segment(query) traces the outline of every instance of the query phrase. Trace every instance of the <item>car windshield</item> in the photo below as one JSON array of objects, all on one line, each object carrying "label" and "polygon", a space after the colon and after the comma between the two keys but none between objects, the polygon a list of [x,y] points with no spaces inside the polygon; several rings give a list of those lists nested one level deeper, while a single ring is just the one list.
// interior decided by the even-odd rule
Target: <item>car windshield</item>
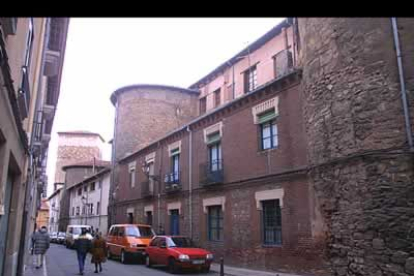
[{"label": "car windshield", "polygon": [[194,244],[190,238],[182,237],[174,237],[170,239],[168,239],[168,246],[171,247],[189,248],[194,247]]},{"label": "car windshield", "polygon": [[81,229],[89,230],[89,228],[85,227],[76,227],[74,228],[73,229],[73,234],[80,235],[82,231]]},{"label": "car windshield", "polygon": [[126,229],[125,235],[131,237],[139,237],[140,235],[138,228],[134,226],[127,226]]},{"label": "car windshield", "polygon": [[65,236],[65,233],[62,233],[62,232],[57,235],[59,236]]},{"label": "car windshield", "polygon": [[126,229],[126,236],[135,237],[152,237],[154,236],[152,231],[150,227],[138,226],[139,227],[133,226],[127,226]]},{"label": "car windshield", "polygon": [[154,236],[154,232],[152,231],[151,227],[140,226],[138,227],[142,237],[152,237]]}]

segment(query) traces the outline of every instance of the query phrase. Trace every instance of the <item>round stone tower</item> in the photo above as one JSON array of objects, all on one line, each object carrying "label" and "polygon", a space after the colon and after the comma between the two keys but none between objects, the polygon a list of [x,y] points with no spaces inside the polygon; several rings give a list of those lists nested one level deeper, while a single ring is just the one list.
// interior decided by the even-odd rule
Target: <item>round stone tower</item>
[{"label": "round stone tower", "polygon": [[[403,106],[391,18],[298,18],[298,27],[300,64],[303,69],[302,89],[303,97],[303,114],[308,143],[307,150],[310,169],[309,175],[315,196],[322,214],[327,247],[326,256],[335,275],[414,275],[414,184],[413,154],[408,143]],[[412,95],[414,91],[414,18],[398,19],[398,33],[402,54],[409,109],[409,116],[412,123],[414,118],[414,103]]]},{"label": "round stone tower", "polygon": [[111,99],[116,108],[113,148],[113,153],[116,160],[124,157],[129,154],[142,148],[193,119],[198,115],[198,91],[168,86],[158,85],[146,85],[142,84],[129,86],[118,89],[112,94]]}]

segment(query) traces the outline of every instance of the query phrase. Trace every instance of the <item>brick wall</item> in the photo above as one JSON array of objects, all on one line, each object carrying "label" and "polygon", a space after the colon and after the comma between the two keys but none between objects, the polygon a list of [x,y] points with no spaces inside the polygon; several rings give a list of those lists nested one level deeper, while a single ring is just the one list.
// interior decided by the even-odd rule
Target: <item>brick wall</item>
[{"label": "brick wall", "polygon": [[[305,146],[306,145],[301,117],[301,97],[298,79],[293,76],[284,81],[278,82],[218,113],[204,119],[190,126],[193,132],[192,187],[192,216],[190,220],[189,197],[188,159],[189,151],[189,133],[185,130],[174,133],[161,141],[120,162],[119,166],[116,215],[115,219],[116,223],[127,223],[126,208],[134,208],[134,222],[145,222],[144,207],[150,204],[154,205],[153,224],[156,231],[161,224],[168,235],[170,228],[170,220],[167,208],[168,203],[181,202],[180,225],[180,234],[190,235],[190,221],[192,221],[193,237],[200,245],[210,249],[215,253],[217,258],[225,255],[226,263],[244,267],[252,267],[260,269],[314,273],[320,275],[327,272],[321,259],[323,248],[314,224],[319,222],[314,209],[314,203],[310,198],[308,181],[306,175],[298,176],[286,172],[301,169],[307,165]],[[262,247],[260,212],[256,207],[255,192],[283,187],[285,192],[282,212],[283,238],[283,245],[274,247]],[[207,162],[207,147],[204,141],[204,128],[223,121],[222,144],[223,160],[225,175],[225,183],[217,185],[213,188],[205,188],[200,185],[199,171],[200,163]],[[265,152],[258,150],[258,126],[253,123],[252,107],[276,96],[279,97],[279,115],[278,119],[279,139],[279,147]],[[225,223],[224,236],[225,242],[207,242],[207,218],[203,206],[203,199],[223,195],[226,199],[224,217]],[[171,159],[168,155],[168,145],[181,140],[180,166],[182,190],[178,193],[165,193],[164,175],[171,171]],[[161,183],[155,183],[155,195],[151,198],[142,198],[141,183],[147,180],[141,169],[145,156],[155,151],[155,173],[160,176]],[[136,187],[130,188],[128,172],[129,163],[135,161],[137,165],[136,172]],[[162,192],[159,210],[157,197],[158,191]],[[289,174],[281,178],[278,174]]]},{"label": "brick wall", "polygon": [[126,155],[144,147],[171,131],[188,122],[197,116],[197,94],[180,92],[175,89],[147,88],[132,88],[131,90],[122,92],[117,98],[117,123],[115,127],[116,134],[115,145],[116,159],[122,158]]}]

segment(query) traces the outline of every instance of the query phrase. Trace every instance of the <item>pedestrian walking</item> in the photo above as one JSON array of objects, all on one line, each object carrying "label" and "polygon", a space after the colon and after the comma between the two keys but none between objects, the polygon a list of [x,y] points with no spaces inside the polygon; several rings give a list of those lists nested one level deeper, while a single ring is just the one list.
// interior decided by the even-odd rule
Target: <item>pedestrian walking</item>
[{"label": "pedestrian walking", "polygon": [[38,269],[43,266],[43,262],[44,256],[50,245],[50,238],[47,232],[47,227],[43,226],[34,233],[32,238],[33,244],[33,249],[35,256],[36,269]]},{"label": "pedestrian walking", "polygon": [[82,227],[81,231],[81,235],[75,240],[74,245],[75,249],[76,249],[79,267],[79,275],[83,275],[84,270],[84,266],[87,253],[91,251],[92,245],[91,241],[88,236],[87,233],[87,229]]},{"label": "pedestrian walking", "polygon": [[91,262],[95,264],[95,273],[98,273],[98,266],[99,268],[99,272],[102,272],[102,265],[106,260],[106,253],[107,248],[106,245],[106,241],[102,238],[101,233],[96,233],[96,236],[92,243],[92,257]]}]

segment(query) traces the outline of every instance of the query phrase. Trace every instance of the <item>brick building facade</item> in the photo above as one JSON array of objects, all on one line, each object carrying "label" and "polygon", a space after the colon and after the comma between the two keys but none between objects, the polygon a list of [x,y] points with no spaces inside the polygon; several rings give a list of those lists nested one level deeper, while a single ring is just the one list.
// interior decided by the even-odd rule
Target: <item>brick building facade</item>
[{"label": "brick building facade", "polygon": [[[410,255],[412,251],[411,230],[413,194],[412,183],[414,172],[410,141],[412,125],[404,126],[412,118],[413,110],[404,117],[394,37],[400,37],[403,56],[402,69],[410,75],[406,78],[407,92],[413,92],[413,64],[406,61],[414,54],[411,44],[414,19],[399,19],[395,33],[390,19],[321,19],[293,18],[283,22],[189,88],[199,90],[198,117],[125,156],[113,160],[113,165],[118,167],[111,205],[113,223],[146,222],[152,224],[156,231],[190,236],[201,245],[212,250],[216,257],[224,256],[226,263],[244,267],[320,275],[413,275],[414,260]],[[408,94],[409,106],[413,104],[412,96]],[[138,117],[141,110],[133,109]],[[408,223],[399,223],[400,218]]]}]

